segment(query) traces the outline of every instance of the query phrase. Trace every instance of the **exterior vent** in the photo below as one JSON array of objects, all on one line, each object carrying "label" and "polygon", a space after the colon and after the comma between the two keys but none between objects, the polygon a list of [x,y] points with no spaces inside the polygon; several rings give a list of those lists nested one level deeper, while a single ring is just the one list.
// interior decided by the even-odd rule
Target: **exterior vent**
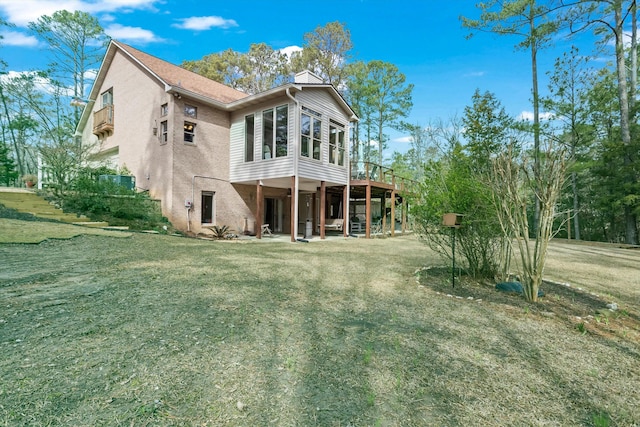
[{"label": "exterior vent", "polygon": [[321,77],[320,77],[308,70],[305,70],[300,72],[295,75],[295,83],[300,84],[320,84],[324,83]]}]

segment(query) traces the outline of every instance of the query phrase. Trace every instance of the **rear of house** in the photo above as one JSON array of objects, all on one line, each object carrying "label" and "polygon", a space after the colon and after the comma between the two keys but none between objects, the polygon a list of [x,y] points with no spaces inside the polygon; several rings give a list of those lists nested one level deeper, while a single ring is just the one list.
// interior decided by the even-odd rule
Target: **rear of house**
[{"label": "rear of house", "polygon": [[195,233],[213,225],[227,225],[236,232],[261,235],[264,225],[274,232],[290,234],[292,240],[307,231],[310,221],[314,231],[320,230],[327,218],[342,216],[347,210],[349,186],[348,130],[357,117],[335,89],[309,72],[298,73],[295,83],[250,96],[180,68],[121,43],[112,40],[78,127],[84,143],[94,145],[93,162],[119,168],[125,167],[135,176],[138,189],[161,201],[163,214],[180,230]]}]

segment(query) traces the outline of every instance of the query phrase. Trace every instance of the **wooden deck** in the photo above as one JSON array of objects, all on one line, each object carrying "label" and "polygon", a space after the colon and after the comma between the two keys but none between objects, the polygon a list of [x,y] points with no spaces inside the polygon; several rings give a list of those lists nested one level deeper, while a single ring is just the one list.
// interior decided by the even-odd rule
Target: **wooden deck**
[{"label": "wooden deck", "polygon": [[[369,162],[353,162],[351,166],[350,193],[350,215],[364,216],[361,220],[365,225],[363,230],[357,230],[364,233],[365,237],[370,238],[375,234],[382,235],[388,234],[394,236],[398,230],[403,234],[407,232],[408,197],[416,190],[417,182],[395,175],[392,169]],[[401,210],[401,220],[400,227],[396,227],[395,221],[397,204]],[[373,212],[372,200],[379,200],[379,212]],[[355,212],[363,202],[365,207],[364,214]],[[389,223],[392,218],[393,226]]]}]

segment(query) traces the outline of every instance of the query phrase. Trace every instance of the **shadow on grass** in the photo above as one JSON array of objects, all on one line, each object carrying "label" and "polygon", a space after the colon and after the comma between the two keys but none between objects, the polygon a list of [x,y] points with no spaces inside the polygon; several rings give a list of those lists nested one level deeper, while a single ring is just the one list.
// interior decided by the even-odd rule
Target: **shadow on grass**
[{"label": "shadow on grass", "polygon": [[[596,404],[638,377],[628,367],[638,359],[542,317],[509,303],[511,296],[492,304],[448,298],[416,285],[413,273],[425,260],[422,246],[413,241],[347,241],[314,245],[273,243],[243,244],[198,241],[160,236],[135,235],[126,241],[88,237],[33,246],[0,247],[0,255],[12,268],[12,276],[0,276],[0,351],[1,421],[9,425],[61,424],[74,425],[302,425],[306,426],[389,425],[578,425],[605,407]],[[610,404],[618,408],[610,417],[620,421],[624,410],[637,417],[638,396],[631,392]],[[603,365],[601,360],[615,360],[619,371]],[[598,369],[593,375],[585,374],[590,365]]]}]

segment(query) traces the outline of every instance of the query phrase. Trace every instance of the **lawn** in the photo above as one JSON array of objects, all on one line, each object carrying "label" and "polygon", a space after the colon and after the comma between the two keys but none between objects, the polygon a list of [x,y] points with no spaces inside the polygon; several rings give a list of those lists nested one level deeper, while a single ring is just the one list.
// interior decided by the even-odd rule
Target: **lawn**
[{"label": "lawn", "polygon": [[[159,235],[134,234],[125,238],[85,235],[66,240],[49,240],[37,245],[1,244],[0,254],[0,425],[322,426],[532,425],[640,425],[640,345],[638,337],[638,279],[621,283],[609,294],[602,293],[603,283],[594,283],[593,296],[586,281],[582,290],[554,284],[540,305],[527,304],[519,297],[502,294],[462,278],[452,290],[444,263],[414,237],[375,240],[351,239],[308,243],[207,241]],[[607,317],[588,311],[615,298],[621,309]],[[562,266],[549,271],[556,281],[569,281]],[[640,264],[640,251],[629,250],[631,272]]]}]

